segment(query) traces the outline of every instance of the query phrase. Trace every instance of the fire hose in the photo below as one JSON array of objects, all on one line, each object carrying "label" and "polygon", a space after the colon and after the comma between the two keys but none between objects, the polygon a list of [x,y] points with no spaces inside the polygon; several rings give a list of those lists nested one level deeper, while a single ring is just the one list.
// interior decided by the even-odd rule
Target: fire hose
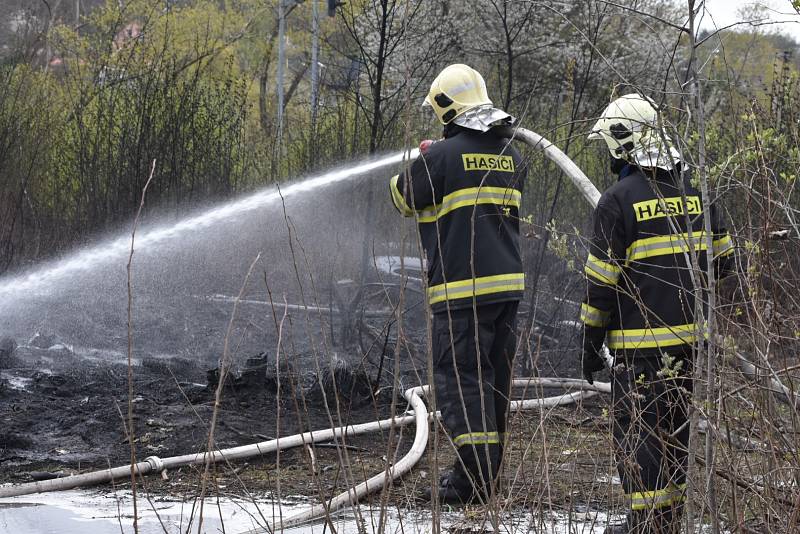
[{"label": "fire hose", "polygon": [[[382,472],[340,494],[324,504],[318,504],[277,521],[269,528],[257,528],[240,534],[261,534],[292,527],[321,518],[349,504],[354,506],[363,497],[383,488],[389,483],[409,472],[423,456],[427,447],[429,431],[428,422],[429,417],[438,418],[439,414],[429,414],[419,394],[429,391],[427,386],[419,386],[408,390],[404,394],[414,412],[414,416],[405,416],[399,420],[394,420],[395,426],[404,426],[416,421],[415,438],[410,450],[399,460]],[[514,387],[527,387],[533,385],[548,387],[578,386],[583,390],[556,396],[515,401],[511,403],[510,410],[515,411],[551,407],[571,404],[600,392],[611,392],[611,384],[596,382],[592,385],[581,379],[526,378],[513,380]],[[387,423],[393,420],[386,420],[381,423]]]},{"label": "fire hose", "polygon": [[[248,445],[213,451],[165,458],[152,456],[134,465],[134,473],[138,476],[161,472],[187,465],[205,465],[210,454],[212,462],[239,460],[302,446],[402,427],[415,423],[416,429],[414,440],[410,449],[402,458],[382,472],[340,494],[324,504],[318,504],[278,521],[271,527],[252,530],[241,534],[256,534],[299,525],[325,516],[349,504],[354,505],[364,496],[381,489],[388,483],[409,472],[426,452],[429,433],[429,419],[439,415],[429,413],[420,395],[428,391],[428,386],[419,386],[405,390],[404,395],[414,413],[377,421],[303,433]],[[610,383],[595,382],[592,386],[582,379],[556,378],[525,378],[514,380],[513,385],[518,388],[536,386],[543,388],[578,387],[579,391],[548,397],[513,401],[510,407],[512,411],[537,409],[571,404],[601,392],[611,392]],[[68,477],[0,487],[0,498],[4,498],[71,489],[105,483],[131,477],[131,467],[127,465]]]}]

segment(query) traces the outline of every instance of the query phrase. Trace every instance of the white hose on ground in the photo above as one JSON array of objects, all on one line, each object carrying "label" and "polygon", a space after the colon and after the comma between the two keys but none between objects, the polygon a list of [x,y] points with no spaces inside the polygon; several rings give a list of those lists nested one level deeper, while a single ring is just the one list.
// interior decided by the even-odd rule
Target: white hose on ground
[{"label": "white hose on ground", "polygon": [[[239,460],[309,444],[329,441],[344,436],[349,437],[387,429],[393,425],[404,426],[414,422],[416,416],[404,415],[404,416],[366,423],[309,432],[243,446],[217,450],[212,453],[211,462]],[[99,484],[130,477],[131,469],[128,465],[73,476],[0,487],[0,498],[55,491],[59,491]],[[154,456],[149,457],[135,465],[135,472],[140,475],[159,473],[165,470],[187,465],[205,465],[208,454],[204,452],[161,459]]]},{"label": "white hose on ground", "polygon": [[[415,414],[416,428],[415,438],[411,448],[399,461],[384,471],[333,498],[325,504],[318,504],[275,522],[273,526],[255,529],[239,534],[268,534],[275,531],[300,525],[323,517],[349,504],[354,505],[363,497],[382,488],[411,470],[426,452],[428,437],[428,417],[438,418],[439,414],[429,414],[419,394],[427,392],[428,386],[420,386],[407,390],[404,394]],[[599,392],[611,392],[611,384],[596,382],[592,385],[582,379],[556,378],[524,378],[513,380],[513,387],[521,387],[536,386],[552,388],[559,387],[579,387],[585,390],[550,397],[520,400],[512,402],[510,407],[512,411],[528,410],[567,405],[592,396]]]},{"label": "white hose on ground", "polygon": [[427,447],[429,431],[428,419],[429,415],[425,404],[419,395],[426,391],[428,386],[418,386],[405,391],[404,396],[409,403],[414,413],[413,419],[416,423],[415,437],[410,450],[396,463],[388,468],[388,472],[384,471],[345,491],[324,504],[316,504],[307,509],[277,521],[270,529],[254,529],[242,534],[272,533],[276,530],[284,529],[323,517],[349,504],[354,505],[364,496],[384,487],[387,483],[395,480],[412,469],[417,462],[424,454]]},{"label": "white hose on ground", "polygon": [[[437,418],[439,414],[429,414],[420,395],[427,391],[427,386],[419,386],[405,390],[404,395],[414,413],[373,422],[303,433],[249,445],[213,451],[211,462],[239,460],[309,444],[323,442],[342,437],[351,437],[416,423],[415,438],[410,450],[396,463],[380,473],[340,494],[324,504],[318,504],[275,522],[272,526],[251,530],[243,534],[269,533],[315,520],[334,512],[349,504],[354,505],[364,496],[376,491],[410,471],[424,454],[427,447],[429,431],[428,420]],[[610,383],[596,382],[592,385],[581,379],[543,377],[515,379],[513,385],[518,388],[537,386],[543,388],[578,387],[582,390],[556,396],[513,401],[510,407],[512,411],[538,409],[571,404],[600,392],[611,392]],[[0,487],[0,498],[5,498],[45,492],[60,491],[99,484],[130,477],[131,467],[127,465],[73,476],[29,483]],[[135,465],[137,475],[156,473],[186,465],[202,465],[206,464],[207,452],[160,459],[154,455]]]},{"label": "white hose on ground", "polygon": [[[424,392],[427,386],[420,386],[407,390],[404,395],[414,411],[414,415],[404,415],[377,421],[303,433],[248,445],[213,451],[211,462],[240,460],[309,444],[325,442],[342,437],[349,437],[387,430],[393,426],[398,427],[406,426],[416,421],[419,427],[423,420],[427,423],[428,415],[424,404],[419,395]],[[131,467],[126,465],[93,472],[53,479],[0,487],[0,498],[67,490],[82,487],[96,485],[130,477]],[[144,475],[188,465],[205,465],[207,453],[196,453],[162,459],[154,456],[149,457],[135,465],[136,475]],[[517,379],[513,384],[518,388],[527,385],[539,385],[543,387],[561,387],[578,386],[588,390],[605,391],[611,386],[596,382],[594,387],[578,379],[546,378]],[[427,444],[427,426],[423,436],[418,430],[414,442],[424,439]],[[394,472],[398,471],[397,466],[403,467],[407,464],[401,460],[396,465]],[[559,399],[564,403],[568,394],[550,399]],[[519,402],[539,403],[539,399]],[[552,405],[553,400],[544,399],[547,405]],[[417,453],[414,446],[408,453]],[[425,415],[420,417],[418,409]]]}]

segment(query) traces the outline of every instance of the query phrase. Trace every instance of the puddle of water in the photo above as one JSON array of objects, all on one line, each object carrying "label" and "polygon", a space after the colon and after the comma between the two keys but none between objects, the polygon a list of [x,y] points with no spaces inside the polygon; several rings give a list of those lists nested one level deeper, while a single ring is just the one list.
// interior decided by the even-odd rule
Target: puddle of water
[{"label": "puddle of water", "polygon": [[408,257],[390,256],[377,256],[373,259],[378,270],[387,275],[400,276],[406,275],[410,281],[422,282],[422,261],[418,258]]},{"label": "puddle of water", "polygon": [[[122,492],[114,494],[85,491],[68,491],[66,492],[0,499],[0,532],[19,534],[126,534],[133,533],[133,508],[130,493]],[[270,501],[260,500],[258,507],[250,501],[227,499],[206,499],[204,503],[202,534],[235,533],[261,527],[279,513]],[[178,534],[188,532],[197,533],[197,523],[200,516],[199,503],[160,498],[149,502],[140,496],[138,500],[139,523],[138,528],[140,534]],[[302,504],[284,504],[281,508],[285,515],[301,508]]]},{"label": "puddle of water", "polygon": [[[65,492],[0,499],[0,532],[20,534],[133,534],[133,510],[130,492],[109,493],[75,490]],[[205,499],[202,534],[239,533],[263,527],[265,523],[277,520],[280,514],[291,515],[306,506],[303,502],[287,502],[278,507],[266,497],[258,497],[258,504],[233,498]],[[331,519],[337,534],[361,534],[381,531],[386,534],[427,534],[432,532],[433,517],[429,510],[389,508],[386,512],[382,531],[380,527],[380,508],[362,504],[358,509],[359,517],[355,516],[351,508]],[[544,514],[534,517],[526,513],[505,513],[501,519],[499,532],[505,534],[521,534],[531,532],[554,534],[601,534],[608,518],[605,514],[581,513],[570,515],[563,513]],[[139,497],[139,534],[170,534],[197,533],[199,503],[171,498],[159,498],[150,502]],[[458,534],[473,534],[490,530],[488,522],[484,527],[478,520],[465,521],[463,511],[444,511],[438,518],[443,531]],[[329,534],[332,530],[324,522],[284,530],[288,534]]]},{"label": "puddle of water", "polygon": [[32,379],[30,378],[15,375],[10,372],[2,371],[4,372],[0,372],[0,379],[4,380],[12,390],[13,389],[21,391],[25,391],[32,381]]}]

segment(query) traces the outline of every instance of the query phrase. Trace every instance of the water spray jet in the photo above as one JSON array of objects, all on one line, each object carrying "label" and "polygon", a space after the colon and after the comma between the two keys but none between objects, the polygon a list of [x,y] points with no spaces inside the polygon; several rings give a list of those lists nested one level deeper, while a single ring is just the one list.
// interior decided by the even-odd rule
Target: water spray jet
[{"label": "water spray jet", "polygon": [[[245,197],[187,218],[174,224],[158,226],[138,233],[135,244],[137,251],[149,250],[159,244],[208,227],[231,218],[259,209],[281,200],[337,183],[415,158],[418,154],[418,149],[413,149],[327,173],[285,186],[271,187]],[[90,247],[62,260],[57,260],[26,274],[0,279],[0,299],[6,300],[35,293],[46,294],[54,284],[68,280],[70,276],[79,272],[106,266],[118,262],[124,262],[130,251],[130,238],[127,234],[122,237]]]}]

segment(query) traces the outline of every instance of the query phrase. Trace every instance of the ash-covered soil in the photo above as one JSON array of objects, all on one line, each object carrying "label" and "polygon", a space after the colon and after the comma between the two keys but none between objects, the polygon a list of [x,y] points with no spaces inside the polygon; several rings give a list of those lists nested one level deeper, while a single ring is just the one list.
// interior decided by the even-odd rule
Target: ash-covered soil
[{"label": "ash-covered soil", "polygon": [[[127,367],[123,362],[75,361],[73,365],[53,366],[53,362],[77,357],[58,345],[45,349],[21,347],[10,353],[3,351],[0,385],[0,420],[5,430],[0,438],[0,482],[18,483],[128,464],[130,453],[125,423],[128,414]],[[391,415],[392,388],[375,388],[366,376],[342,365],[321,381],[294,369],[283,369],[278,380],[272,359],[260,355],[233,370],[224,388],[214,443],[221,448],[247,444],[314,429],[370,421]],[[595,452],[608,449],[602,398],[586,404],[510,415],[511,435],[502,489],[506,503],[521,506],[537,506],[544,501],[557,508],[570,509],[577,503],[601,505],[617,493],[607,489],[614,469]],[[334,443],[303,447],[211,467],[208,494],[247,496],[252,494],[323,499],[386,469],[387,465],[407,452],[415,435],[413,427],[351,438]],[[183,359],[144,358],[134,366],[134,398],[135,442],[138,459],[153,455],[164,457],[205,450],[214,402],[218,373]],[[426,454],[415,469],[392,487],[389,497],[394,504],[412,506],[420,492],[434,480],[434,469],[445,469],[454,461],[454,451],[436,424]],[[149,476],[138,483],[153,494],[197,496],[204,466],[188,466],[168,472],[166,477]],[[396,414],[406,410],[405,402],[397,398]],[[116,489],[130,487],[129,480],[115,482]],[[46,363],[59,371],[42,371]],[[557,390],[546,390],[543,395],[557,394]]]},{"label": "ash-covered soil", "polygon": [[[30,471],[45,465],[70,470],[126,463],[130,456],[126,425],[128,414],[128,369],[125,363],[79,358],[67,349],[56,345],[46,349],[23,347],[4,355],[0,372],[0,479],[4,481],[30,480]],[[386,414],[390,400],[379,390],[375,396],[366,376],[346,369],[343,364],[332,372],[323,372],[321,380],[315,380],[306,373],[284,369],[279,380],[267,356],[249,358],[241,369],[231,370],[222,392],[214,443],[221,448],[242,445],[309,430],[370,420]],[[134,397],[131,402],[135,424],[134,437],[138,456],[171,456],[201,450],[207,442],[219,373],[182,358],[143,358],[132,368]],[[334,389],[333,380],[337,380],[339,387]]]},{"label": "ash-covered soil", "polygon": [[[407,409],[401,390],[427,381],[426,322],[416,301],[407,298],[400,345],[391,310],[395,297],[378,284],[357,297],[353,291],[329,298],[337,313],[291,310],[284,316],[279,304],[267,307],[254,301],[240,304],[229,342],[231,367],[222,391],[213,444],[219,448],[250,444],[300,432],[371,421],[391,416]],[[127,434],[129,368],[123,353],[75,347],[62,342],[55,334],[38,333],[26,341],[0,341],[0,483],[17,483],[128,464],[131,452]],[[173,355],[151,354],[136,350],[132,353],[134,440],[138,461],[152,455],[165,457],[203,451],[207,447],[209,426],[214,410],[219,371],[213,358],[184,349]],[[322,498],[381,471],[410,448],[414,432],[410,427],[401,430],[346,439],[344,448],[332,443],[288,451],[212,468],[214,491],[245,495],[251,492]],[[607,449],[598,445],[599,404],[595,400],[586,407],[550,409],[543,420],[536,412],[512,416],[513,440],[509,451],[508,496],[523,503],[540,490],[543,473],[553,472],[556,500],[570,501],[575,494],[574,471],[563,460],[576,461],[578,457],[542,459],[542,454],[555,443],[559,450]],[[541,376],[578,376],[575,363],[576,333],[572,320],[575,306],[559,298],[536,310],[533,333],[524,345],[531,357],[517,360],[517,376],[529,375],[533,369]],[[454,453],[441,433],[438,447],[392,490],[395,499],[412,501],[420,489],[430,483],[435,463],[441,470],[452,463]],[[167,480],[154,475],[141,481],[151,489],[172,494],[196,494],[203,468],[185,467],[168,474]],[[204,306],[206,330],[220,332],[219,318],[230,314],[231,301],[211,301]],[[522,305],[519,326],[525,325],[530,311]],[[259,345],[266,351],[260,354],[252,352]],[[594,481],[595,468],[585,476]]]}]

